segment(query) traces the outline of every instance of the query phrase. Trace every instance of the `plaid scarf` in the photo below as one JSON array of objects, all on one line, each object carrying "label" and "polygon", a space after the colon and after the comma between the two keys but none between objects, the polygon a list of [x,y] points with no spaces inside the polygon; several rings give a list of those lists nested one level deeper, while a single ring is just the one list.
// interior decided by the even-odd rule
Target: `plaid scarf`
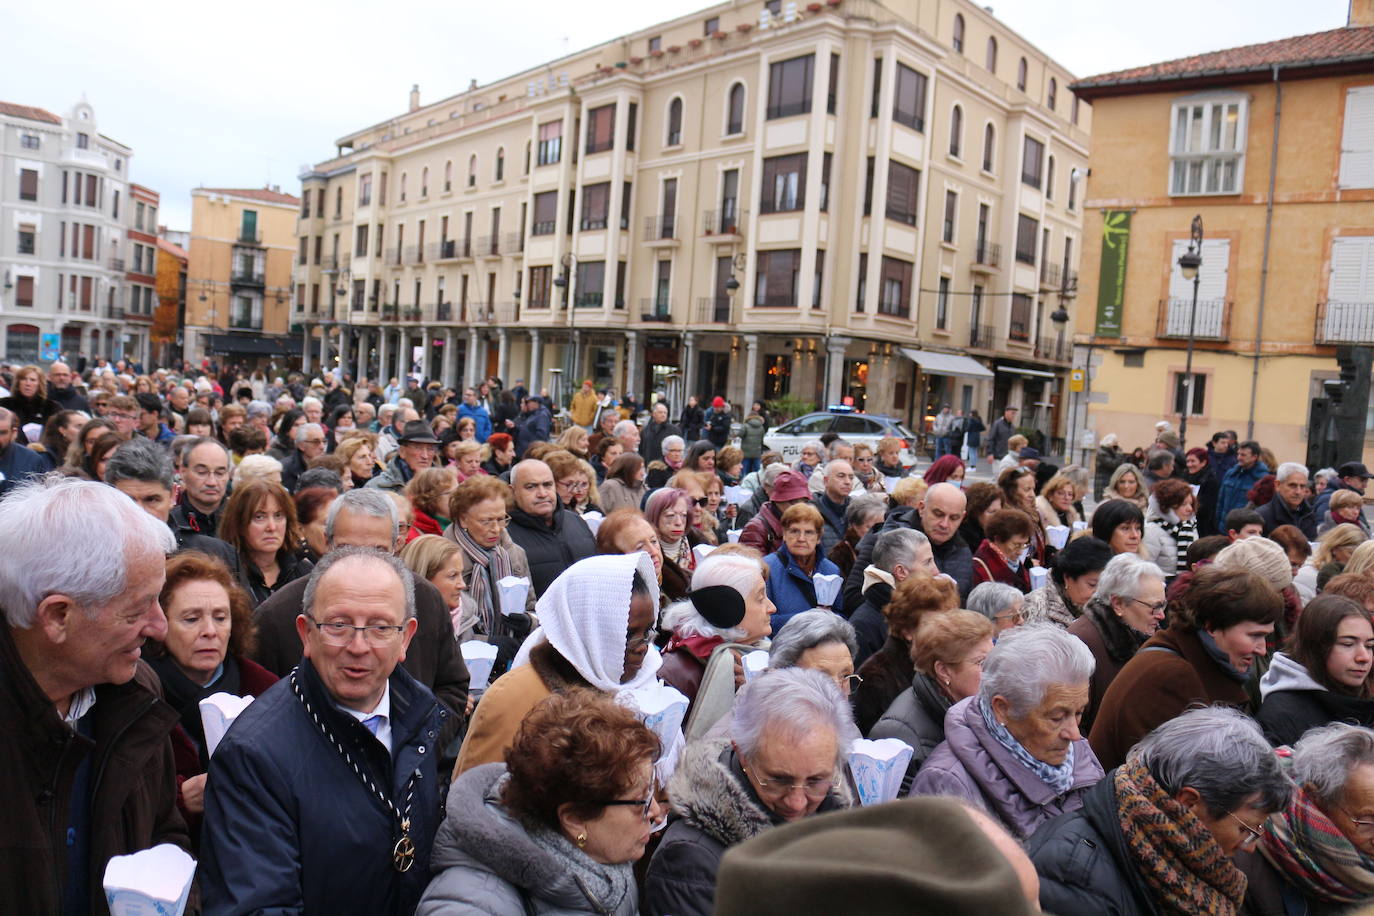
[{"label": "plaid scarf", "polygon": [[1374,896],[1374,860],[1364,855],[1348,841],[1305,789],[1298,786],[1287,809],[1270,817],[1261,848],[1262,855],[1306,896],[1328,903],[1348,904],[1367,901]]},{"label": "plaid scarf", "polygon": [[[496,622],[501,612],[499,591],[494,584],[512,573],[509,555],[499,542],[490,551],[475,542],[461,525],[454,523],[447,530],[464,551],[465,562],[477,566],[468,578],[468,590],[477,607],[481,632],[489,636],[496,632]],[[525,608],[517,608],[512,611],[523,611]]]},{"label": "plaid scarf", "polygon": [[1237,913],[1246,893],[1247,878],[1217,844],[1208,828],[1184,806],[1170,797],[1133,752],[1112,776],[1119,820],[1132,860],[1166,913],[1214,916],[1232,916]]}]

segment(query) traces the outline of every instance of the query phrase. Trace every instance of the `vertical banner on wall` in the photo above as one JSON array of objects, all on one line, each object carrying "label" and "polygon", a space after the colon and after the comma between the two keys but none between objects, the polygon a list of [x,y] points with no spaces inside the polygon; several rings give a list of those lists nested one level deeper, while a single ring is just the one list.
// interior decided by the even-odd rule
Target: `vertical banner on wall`
[{"label": "vertical banner on wall", "polygon": [[1124,300],[1131,217],[1131,210],[1108,210],[1103,212],[1104,220],[1099,277],[1095,335],[1101,337],[1120,337],[1122,312]]}]

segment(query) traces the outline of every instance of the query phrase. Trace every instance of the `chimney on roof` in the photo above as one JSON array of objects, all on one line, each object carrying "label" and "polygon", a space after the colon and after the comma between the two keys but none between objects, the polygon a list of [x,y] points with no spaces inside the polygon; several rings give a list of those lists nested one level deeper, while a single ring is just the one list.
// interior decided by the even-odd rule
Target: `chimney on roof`
[{"label": "chimney on roof", "polygon": [[1367,27],[1374,26],[1374,0],[1350,0],[1347,27]]},{"label": "chimney on roof", "polygon": [[416,111],[420,106],[420,92],[418,84],[413,84],[412,88],[409,95],[409,111]]}]

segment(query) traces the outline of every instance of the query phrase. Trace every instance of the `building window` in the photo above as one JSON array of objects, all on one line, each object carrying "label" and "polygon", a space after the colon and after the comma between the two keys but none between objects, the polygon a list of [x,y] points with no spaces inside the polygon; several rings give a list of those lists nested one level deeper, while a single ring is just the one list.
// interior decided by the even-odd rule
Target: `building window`
[{"label": "building window", "polygon": [[801,153],[765,159],[763,163],[763,197],[760,211],[764,214],[800,210],[806,205],[804,200],[807,164],[807,154]]},{"label": "building window", "polygon": [[819,212],[828,212],[831,172],[833,155],[830,151],[823,154],[823,162],[821,176]]},{"label": "building window", "polygon": [[896,75],[893,108],[893,118],[896,122],[907,126],[919,132],[924,131],[924,113],[927,79],[924,75],[900,63],[896,67]]},{"label": "building window", "polygon": [[558,191],[549,191],[535,194],[534,199],[533,223],[531,235],[537,236],[554,234],[556,230]]},{"label": "building window", "polygon": [[85,133],[78,133],[76,136],[76,143],[78,149],[89,149],[89,135]]},{"label": "building window", "polygon": [[1044,192],[1047,200],[1053,200],[1054,196],[1055,164],[1055,157],[1049,156],[1046,161],[1045,182]]},{"label": "building window", "polygon": [[863,216],[870,216],[872,211],[872,200],[875,176],[875,157],[867,156],[863,210]]},{"label": "building window", "polygon": [[400,177],[399,188],[399,203],[406,203],[408,188],[408,173],[402,172]]},{"label": "building window", "polygon": [[801,259],[800,249],[760,251],[757,259],[755,307],[795,307]]},{"label": "building window", "polygon": [[911,262],[883,256],[881,270],[881,285],[877,313],[902,318],[908,318],[910,314],[909,294],[912,283],[913,266]]},{"label": "building window", "polygon": [[504,147],[499,147],[496,153],[494,169],[494,182],[502,182],[504,178]]},{"label": "building window", "polygon": [[656,263],[655,293],[653,302],[655,314],[659,316],[671,315],[671,300],[670,295],[671,289],[672,263],[671,259],[661,259]]},{"label": "building window", "polygon": [[952,47],[955,52],[962,54],[964,50],[964,43],[965,23],[962,14],[956,14],[954,19],[952,41]]},{"label": "building window", "polygon": [[665,145],[670,147],[681,145],[682,139],[683,104],[681,98],[674,98],[669,105],[667,116],[667,129]]},{"label": "building window", "polygon": [[17,276],[15,280],[15,306],[32,307],[34,303],[34,278],[30,276]]},{"label": "building window", "polygon": [[1036,248],[1039,225],[1037,219],[1020,213],[1018,220],[1015,257],[1018,262],[1034,265],[1036,261]]},{"label": "building window", "polygon": [[524,174],[527,175],[530,173],[531,165],[531,161],[532,143],[528,140],[525,145],[524,164]]},{"label": "building window", "polygon": [[27,201],[38,201],[38,171],[34,169],[20,169],[20,178],[19,199]]},{"label": "building window", "polygon": [[994,171],[995,127],[990,123],[985,126],[982,163],[982,171],[990,173]]},{"label": "building window", "polygon": [[883,65],[883,57],[876,57],[874,61],[871,98],[870,117],[875,118],[879,116]]},{"label": "building window", "polygon": [[864,252],[859,254],[857,271],[858,275],[857,282],[855,309],[856,313],[864,313],[866,293],[868,261],[868,254]]},{"label": "building window", "polygon": [[303,265],[307,264],[308,258],[308,254],[309,238],[303,235],[299,240],[298,264]]},{"label": "building window", "polygon": [[420,183],[420,199],[424,199],[428,197],[428,186],[429,172],[428,167],[422,168]]},{"label": "building window", "polygon": [[951,190],[946,190],[942,231],[942,242],[953,244],[955,236],[955,226],[958,203],[958,194]]},{"label": "building window", "polygon": [[28,149],[39,149],[41,145],[40,137],[35,134],[25,133],[21,135],[21,148]]},{"label": "building window", "polygon": [[476,186],[478,166],[478,158],[476,154],[471,154],[469,160],[467,183],[467,188],[473,188]]},{"label": "building window", "polygon": [[1032,296],[1022,293],[1013,293],[1011,299],[1008,335],[1011,340],[1026,341],[1030,340],[1030,325],[1032,309]]},{"label": "building window", "polygon": [[987,42],[985,62],[985,68],[991,73],[995,74],[997,67],[998,44],[995,37],[990,36]]},{"label": "building window", "polygon": [[1346,93],[1338,186],[1342,188],[1363,188],[1374,187],[1374,87],[1365,86],[1348,89]]},{"label": "building window", "polygon": [[657,52],[662,50],[661,41],[661,36],[655,36],[648,39],[647,48],[650,53]]},{"label": "building window", "polygon": [[1171,195],[1178,196],[1239,193],[1241,189],[1244,147],[1246,132],[1246,102],[1241,96],[1229,96],[1210,100],[1181,102],[1173,106],[1173,134],[1171,140]]},{"label": "building window", "polygon": [[678,183],[677,178],[669,178],[662,181],[662,210],[658,238],[675,238],[676,207]]},{"label": "building window", "polygon": [[363,224],[355,227],[355,256],[361,258],[366,257],[368,252],[368,241],[369,225]]},{"label": "building window", "polygon": [[550,307],[550,294],[553,269],[551,265],[531,267],[529,273],[529,288],[527,292],[527,301],[530,308],[543,309]]},{"label": "building window", "polygon": [[720,30],[720,21],[719,17],[712,17],[705,20],[703,33],[705,37],[710,37]]},{"label": "building window", "polygon": [[300,213],[301,218],[307,219],[311,216],[310,193],[308,189],[302,193],[302,205]]},{"label": "building window", "polygon": [[713,228],[722,233],[728,233],[732,234],[738,231],[738,207],[739,179],[740,173],[738,169],[730,169],[722,173],[721,201],[719,225]]},{"label": "building window", "polygon": [[1080,111],[1080,99],[1075,95],[1073,95],[1071,103],[1071,123],[1075,126],[1079,125]]},{"label": "building window", "polygon": [[540,125],[538,143],[537,162],[538,166],[544,166],[559,163],[561,156],[562,120],[557,120]]},{"label": "building window", "polygon": [[[372,194],[372,173],[360,176],[359,183],[358,202],[360,207],[370,205]],[[307,202],[305,206],[308,211],[308,193],[305,197]],[[308,215],[307,211],[304,215]]]},{"label": "building window", "polygon": [[885,214],[887,219],[915,226],[917,223],[920,171],[895,161],[890,161],[889,168]]},{"label": "building window", "polygon": [[832,53],[830,57],[830,66],[827,93],[827,103],[826,112],[831,115],[835,114],[837,102],[837,90],[840,73],[840,55]]},{"label": "building window", "polygon": [[576,268],[576,286],[575,307],[600,307],[604,302],[605,261],[578,261]]},{"label": "building window", "polygon": [[734,83],[729,90],[727,106],[727,122],[726,131],[727,135],[738,135],[744,132],[745,87],[740,83]]},{"label": "building window", "polygon": [[1052,77],[1048,80],[1047,103],[1047,107],[1051,110],[1055,110],[1057,101],[1057,80]]},{"label": "building window", "polygon": [[825,250],[818,249],[816,253],[815,268],[813,280],[813,289],[812,306],[813,310],[820,310],[822,306],[823,274],[823,270],[825,255]]},{"label": "building window", "polygon": [[936,306],[935,326],[937,330],[948,330],[949,299],[950,295],[950,279],[946,277],[939,277]]},{"label": "building window", "polygon": [[814,54],[791,59],[771,64],[768,103],[766,116],[769,120],[810,113],[813,80]]},{"label": "building window", "polygon": [[1191,398],[1191,409],[1187,409],[1189,400],[1189,388],[1188,381],[1189,377],[1187,373],[1174,373],[1173,398],[1173,413],[1180,415],[1198,416],[1204,414],[1207,375],[1192,373]]},{"label": "building window", "polygon": [[584,230],[606,229],[608,220],[610,183],[599,183],[597,184],[584,186],[582,190],[582,214],[580,224],[580,228]]},{"label": "building window", "polygon": [[634,102],[630,102],[628,106],[627,117],[626,142],[626,150],[631,152],[635,150],[635,142],[637,127],[637,118],[638,104]]},{"label": "building window", "polygon": [[591,154],[609,150],[613,148],[616,111],[616,105],[613,103],[588,110],[586,153]]},{"label": "building window", "polygon": [[1020,57],[1018,64],[1016,82],[1017,90],[1023,92],[1026,90],[1028,73],[1028,65],[1025,57]]},{"label": "building window", "polygon": [[1078,180],[1077,169],[1071,169],[1068,184],[1068,190],[1067,209],[1073,212],[1076,208],[1076,195]]},{"label": "building window", "polygon": [[961,157],[962,142],[963,114],[960,105],[955,105],[951,110],[950,126],[949,154],[956,157]]},{"label": "building window", "polygon": [[1042,187],[1042,174],[1044,151],[1043,143],[1027,135],[1023,142],[1022,183],[1038,189]]},{"label": "building window", "polygon": [[36,253],[36,226],[29,224],[22,224],[18,226],[17,237],[17,253],[31,255]]}]

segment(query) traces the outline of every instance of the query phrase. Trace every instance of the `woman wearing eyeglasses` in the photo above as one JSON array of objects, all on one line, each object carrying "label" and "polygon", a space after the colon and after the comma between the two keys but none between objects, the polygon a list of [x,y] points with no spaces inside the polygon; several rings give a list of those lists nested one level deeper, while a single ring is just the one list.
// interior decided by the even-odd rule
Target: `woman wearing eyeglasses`
[{"label": "woman wearing eyeglasses", "polygon": [[1040,877],[1040,904],[1045,912],[1096,914],[1275,914],[1327,912],[1320,910],[1242,907],[1248,882],[1239,865],[1259,843],[1267,844],[1275,819],[1270,815],[1285,808],[1293,790],[1277,759],[1250,719],[1230,709],[1193,709],[1163,724],[1135,746],[1126,762],[1084,793],[1080,809],[1040,827],[1026,848]]},{"label": "woman wearing eyeglasses", "polygon": [[524,718],[502,763],[489,763],[470,770],[454,780],[448,796],[448,816],[437,832],[431,862],[435,876],[416,909],[417,916],[478,913],[517,916],[533,913],[588,913],[633,916],[638,912],[638,891],[633,871],[664,811],[655,794],[654,764],[660,753],[660,740],[633,712],[606,695],[587,689],[573,689],[544,698]]},{"label": "woman wearing eyeglasses", "polygon": [[693,499],[686,490],[668,487],[652,492],[646,503],[644,511],[645,517],[654,528],[658,537],[663,556],[665,581],[669,579],[680,579],[685,583],[694,571],[696,563],[688,533],[695,507]]},{"label": "woman wearing eyeglasses", "polygon": [[672,806],[668,828],[650,863],[645,881],[644,912],[650,916],[709,916],[713,910],[716,878],[723,856],[732,847],[777,826],[846,807],[852,803],[841,774],[849,745],[859,736],[841,692],[832,679],[822,672],[793,667],[763,672],[740,690],[732,714],[728,738],[701,740],[687,749],[668,787]]},{"label": "woman wearing eyeglasses", "polygon": [[[814,575],[841,575],[839,567],[820,553],[822,534],[825,524],[820,512],[811,503],[801,503],[788,508],[782,515],[783,546],[763,559],[769,570],[767,593],[777,610],[773,616],[773,630],[774,634],[795,615],[818,606]],[[842,596],[837,592],[831,611],[842,613]]]},{"label": "woman wearing eyeglasses", "polygon": [[1035,526],[1026,512],[1016,509],[1003,509],[993,514],[985,528],[985,538],[975,551],[973,558],[973,583],[975,587],[984,582],[997,582],[1015,587],[1024,594],[1031,591],[1029,572],[1031,564],[1030,552]]},{"label": "woman wearing eyeglasses", "polygon": [[448,511],[453,521],[444,531],[444,537],[457,543],[464,552],[463,578],[468,593],[464,603],[475,609],[475,619],[462,618],[454,633],[461,642],[478,635],[497,645],[499,652],[492,674],[493,680],[505,672],[519,645],[532,629],[531,613],[536,595],[529,589],[523,608],[504,607],[498,582],[508,576],[526,578],[530,575],[525,551],[509,538],[507,507],[510,488],[498,478],[482,475],[465,481],[454,490],[448,502]]},{"label": "woman wearing eyeglasses", "polygon": [[596,474],[589,464],[568,451],[556,450],[545,455],[543,459],[553,473],[557,494],[564,507],[580,516],[592,511],[600,512],[596,487]]}]

